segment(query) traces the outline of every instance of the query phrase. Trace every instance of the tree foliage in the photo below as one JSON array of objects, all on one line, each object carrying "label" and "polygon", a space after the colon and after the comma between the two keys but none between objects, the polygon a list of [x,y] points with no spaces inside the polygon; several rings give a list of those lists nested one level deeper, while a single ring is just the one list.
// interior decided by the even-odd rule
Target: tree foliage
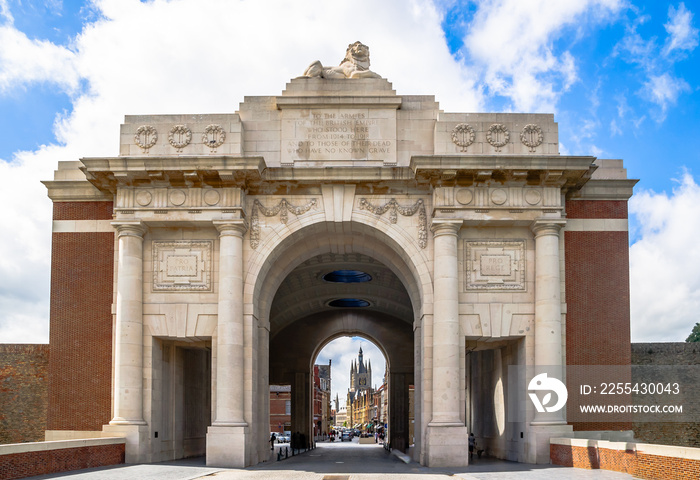
[{"label": "tree foliage", "polygon": [[692,330],[691,334],[690,334],[686,340],[686,342],[700,342],[700,323],[696,323]]}]

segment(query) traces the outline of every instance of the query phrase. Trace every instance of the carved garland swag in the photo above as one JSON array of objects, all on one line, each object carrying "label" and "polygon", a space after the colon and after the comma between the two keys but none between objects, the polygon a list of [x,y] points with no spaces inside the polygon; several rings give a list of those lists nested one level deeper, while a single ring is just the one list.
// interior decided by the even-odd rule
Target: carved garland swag
[{"label": "carved garland swag", "polygon": [[424,204],[422,199],[417,200],[415,204],[411,206],[402,206],[394,199],[381,206],[373,205],[363,197],[360,201],[360,209],[364,209],[380,216],[389,211],[389,220],[391,224],[397,224],[397,213],[406,216],[411,216],[418,212],[419,216],[419,229],[418,240],[419,244],[422,249],[426,248],[427,244],[427,218]]},{"label": "carved garland swag", "polygon": [[[380,216],[388,211],[390,224],[397,224],[398,213],[404,216],[412,216],[418,212],[419,219],[418,243],[422,249],[427,247],[427,218],[424,203],[422,199],[417,200],[413,206],[402,206],[394,198],[382,206],[375,206],[366,199],[361,198],[359,208]],[[282,199],[275,207],[267,208],[256,199],[253,204],[251,215],[250,247],[256,249],[260,242],[260,232],[259,213],[267,217],[280,216],[281,224],[287,224],[289,211],[296,216],[301,215],[316,207],[318,201],[314,199],[301,206],[295,206],[289,203],[286,199]]]},{"label": "carved garland swag", "polygon": [[256,199],[254,202],[251,215],[251,223],[250,242],[251,248],[256,249],[260,241],[260,229],[258,211],[267,217],[272,217],[279,214],[281,223],[287,224],[288,218],[288,211],[298,216],[308,212],[311,208],[315,207],[317,203],[316,199],[313,199],[305,205],[299,206],[294,206],[285,199],[283,199],[275,206],[271,208],[267,208]]}]

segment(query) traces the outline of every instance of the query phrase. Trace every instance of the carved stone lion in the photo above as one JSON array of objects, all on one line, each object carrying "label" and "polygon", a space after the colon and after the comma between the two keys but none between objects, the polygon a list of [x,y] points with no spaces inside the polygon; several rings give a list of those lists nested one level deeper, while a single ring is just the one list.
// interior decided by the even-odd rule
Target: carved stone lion
[{"label": "carved stone lion", "polygon": [[314,62],[305,70],[303,76],[308,77],[318,77],[331,79],[346,78],[381,78],[381,76],[369,70],[370,63],[369,56],[369,47],[358,41],[348,46],[345,57],[337,67],[324,67],[319,60]]}]

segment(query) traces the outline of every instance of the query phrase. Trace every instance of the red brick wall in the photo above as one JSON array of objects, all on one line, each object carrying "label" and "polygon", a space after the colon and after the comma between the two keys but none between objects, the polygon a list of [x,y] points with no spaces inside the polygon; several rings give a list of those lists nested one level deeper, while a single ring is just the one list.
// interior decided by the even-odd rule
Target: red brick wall
[{"label": "red brick wall", "polygon": [[53,216],[53,220],[111,220],[113,217],[113,206],[112,202],[58,202],[54,203]]},{"label": "red brick wall", "polygon": [[[629,365],[631,361],[629,272],[629,252],[628,233],[624,231],[565,231],[565,272],[567,310],[566,325],[566,361],[568,365]],[[585,201],[566,201],[567,218],[584,219],[611,219],[627,218],[627,203],[623,201]],[[609,430],[628,429],[630,425],[605,423],[574,423],[574,430]]]},{"label": "red brick wall", "polygon": [[637,478],[649,480],[682,480],[700,478],[700,461],[687,459],[646,454],[632,450],[623,451],[593,447],[583,447],[551,444],[550,449],[550,456],[552,464],[578,468],[611,470],[630,474]]},{"label": "red brick wall", "polygon": [[[49,398],[47,430],[100,430],[111,418],[112,317],[114,233],[54,233],[52,239],[52,258],[50,324]],[[84,202],[80,203],[54,203],[54,219],[100,219],[111,218],[112,203],[107,202]]]},{"label": "red brick wall", "polygon": [[32,345],[20,344],[5,344],[0,346],[0,444],[43,441],[46,427],[47,397],[47,374],[49,354],[49,345],[43,344]]},{"label": "red brick wall", "polygon": [[566,298],[567,306],[566,339],[567,365],[627,365],[631,363],[630,314],[628,236],[627,232],[590,232],[572,231],[565,232],[566,256]]},{"label": "red brick wall", "polygon": [[291,392],[270,392],[270,432],[274,432],[291,431],[291,415],[286,413],[286,402],[291,400]]},{"label": "red brick wall", "polygon": [[628,219],[627,201],[587,200],[569,200],[566,204],[566,210],[567,218],[574,219]]},{"label": "red brick wall", "polygon": [[4,455],[0,455],[0,480],[18,479],[27,477],[110,465],[121,464],[125,463],[125,444],[91,446],[21,453]]}]

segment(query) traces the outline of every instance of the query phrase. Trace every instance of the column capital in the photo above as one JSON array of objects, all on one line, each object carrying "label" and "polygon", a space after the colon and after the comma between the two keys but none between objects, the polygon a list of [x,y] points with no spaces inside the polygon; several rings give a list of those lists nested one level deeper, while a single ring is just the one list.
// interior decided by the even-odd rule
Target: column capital
[{"label": "column capital", "polygon": [[566,219],[558,218],[554,218],[550,219],[546,218],[537,218],[530,225],[530,229],[535,235],[535,237],[546,235],[553,235],[558,236],[560,231],[566,224]]},{"label": "column capital", "polygon": [[435,237],[442,235],[457,235],[463,223],[462,219],[451,219],[441,220],[435,219],[432,220],[431,229]]},{"label": "column capital", "polygon": [[219,232],[219,236],[235,236],[242,237],[245,233],[247,231],[248,225],[247,221],[244,219],[238,219],[234,220],[215,220],[212,222]]},{"label": "column capital", "polygon": [[147,230],[147,228],[143,222],[139,220],[134,221],[119,221],[111,222],[111,224],[116,230],[119,237],[126,236],[131,236],[138,237],[142,239]]}]

